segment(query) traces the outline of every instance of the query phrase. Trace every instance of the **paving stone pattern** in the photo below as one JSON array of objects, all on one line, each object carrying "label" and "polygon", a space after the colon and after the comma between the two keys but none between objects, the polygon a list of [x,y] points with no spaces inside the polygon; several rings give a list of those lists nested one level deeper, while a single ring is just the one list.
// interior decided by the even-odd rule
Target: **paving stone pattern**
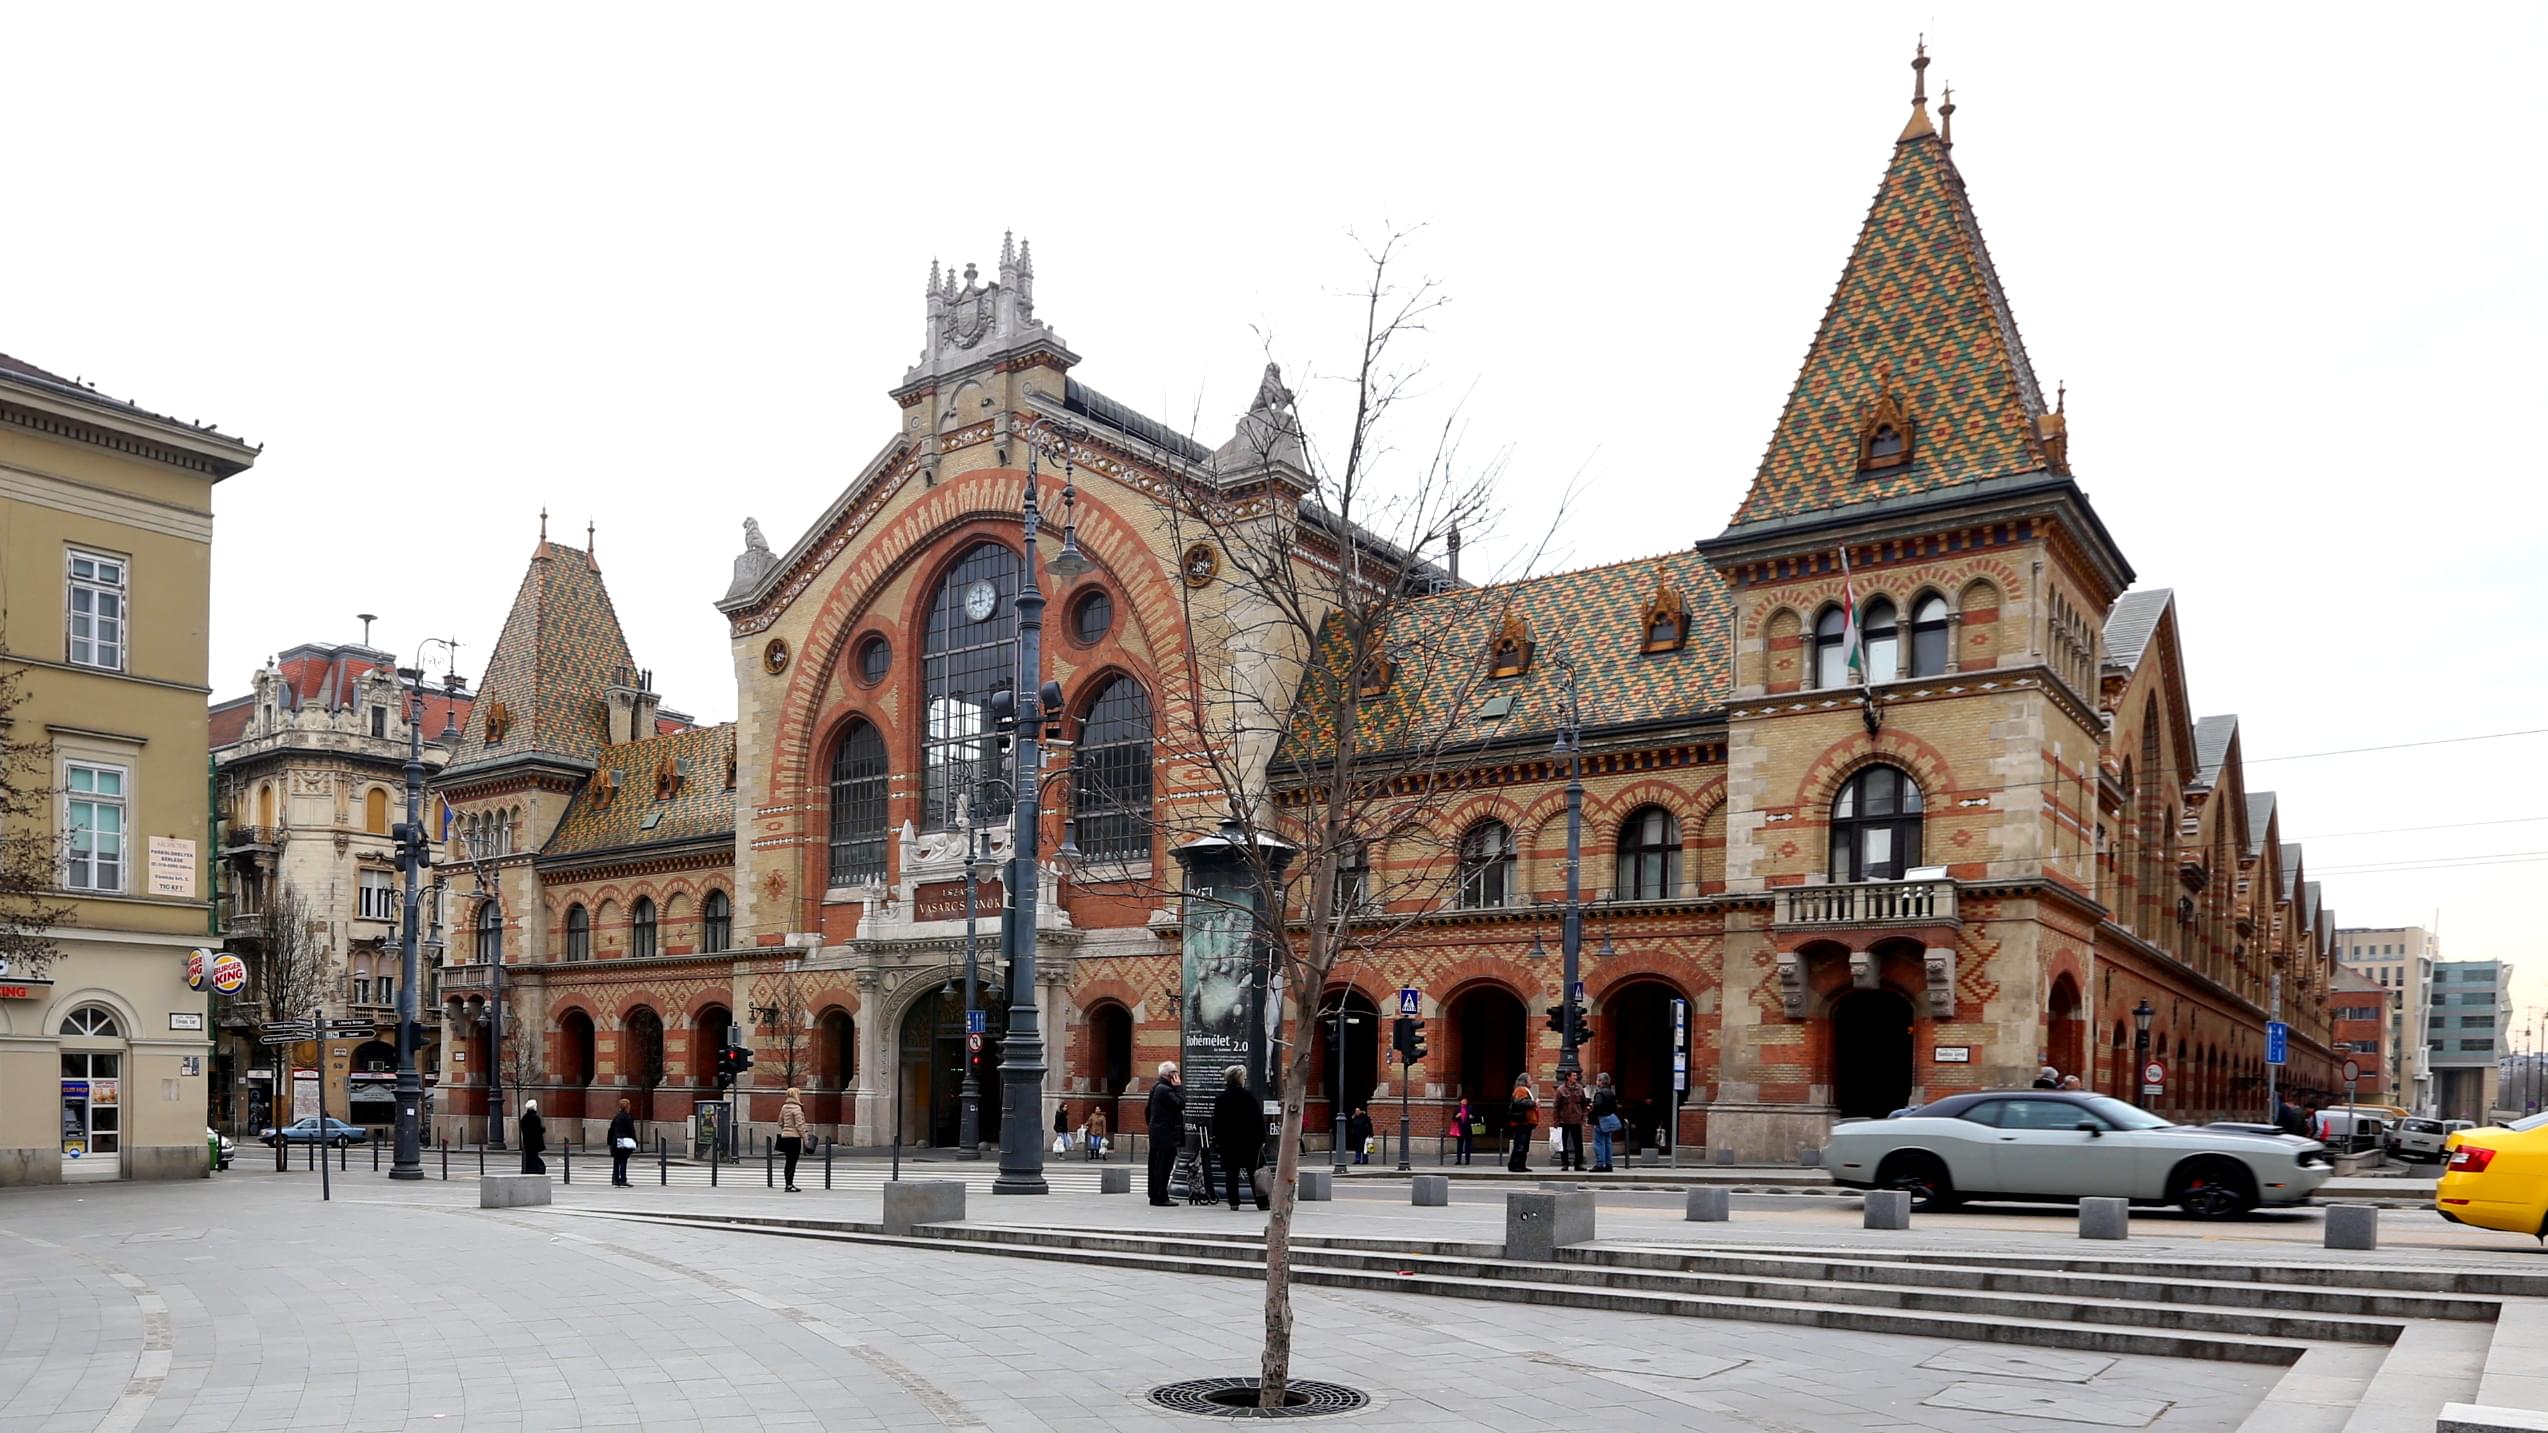
[{"label": "paving stone pattern", "polygon": [[[1194,1430],[1212,1425],[1141,1405],[1147,1387],[1173,1378],[1253,1373],[1260,1308],[1252,1287],[1236,1281],[597,1221],[572,1212],[613,1192],[562,1189],[555,1210],[479,1211],[470,1187],[346,1181],[326,1206],[300,1181],[273,1177],[0,1195],[0,1433],[88,1430],[575,1430],[845,1429]],[[2139,1425],[2177,1433],[2234,1428],[2274,1379],[2271,1368],[2126,1357],[2096,1369],[2043,1354],[1922,1339],[1345,1291],[1301,1290],[1297,1372],[1370,1390],[1374,1408],[1318,1426],[1405,1429],[1589,1430],[1697,1426],[1817,1433],[1884,1427],[2045,1433],[2084,1409],[2109,1426],[2131,1410],[2157,1409]],[[973,1213],[1024,1218],[1112,1214],[1125,1200],[1067,1196]],[[1304,1210],[1305,1228],[1361,1223],[1352,1204]],[[875,1218],[875,1195],[843,1195],[823,1212]],[[804,1210],[808,1200],[752,1194],[762,1208]],[[697,1205],[702,1194],[616,1192]]]}]

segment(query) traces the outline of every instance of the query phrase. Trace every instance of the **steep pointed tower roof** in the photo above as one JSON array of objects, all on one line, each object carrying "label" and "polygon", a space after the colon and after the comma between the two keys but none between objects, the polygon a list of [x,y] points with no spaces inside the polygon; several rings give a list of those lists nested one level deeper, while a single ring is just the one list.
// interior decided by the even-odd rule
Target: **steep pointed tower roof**
[{"label": "steep pointed tower roof", "polygon": [[605,691],[617,675],[635,668],[628,644],[592,553],[542,539],[531,559],[489,663],[457,751],[445,777],[468,768],[537,757],[588,765],[609,740]]},{"label": "steep pointed tower roof", "polygon": [[2061,417],[2046,406],[1951,152],[1952,141],[1929,121],[1923,50],[1913,63],[1917,78],[1910,116],[1749,492],[1733,519],[1736,528],[1882,500],[1920,496],[2014,475],[2065,472]]}]

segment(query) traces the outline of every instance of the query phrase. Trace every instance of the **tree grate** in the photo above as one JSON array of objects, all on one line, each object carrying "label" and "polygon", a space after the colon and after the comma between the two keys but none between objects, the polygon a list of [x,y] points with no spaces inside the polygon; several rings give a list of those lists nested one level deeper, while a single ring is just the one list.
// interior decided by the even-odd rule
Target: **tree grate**
[{"label": "tree grate", "polygon": [[1286,1386],[1287,1405],[1274,1410],[1257,1407],[1260,1379],[1228,1377],[1187,1380],[1150,1389],[1147,1401],[1167,1410],[1207,1417],[1241,1419],[1310,1417],[1358,1411],[1370,1405],[1368,1394],[1339,1384],[1295,1379]]}]

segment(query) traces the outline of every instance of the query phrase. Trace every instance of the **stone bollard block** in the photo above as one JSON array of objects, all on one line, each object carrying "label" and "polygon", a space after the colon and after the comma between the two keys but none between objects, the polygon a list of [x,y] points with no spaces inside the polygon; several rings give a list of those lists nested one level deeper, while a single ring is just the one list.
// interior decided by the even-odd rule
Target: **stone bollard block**
[{"label": "stone bollard block", "polygon": [[962,1221],[966,1216],[966,1187],[963,1182],[950,1180],[891,1181],[883,1186],[882,1224],[886,1235],[908,1237],[920,1225]]},{"label": "stone bollard block", "polygon": [[1711,1150],[1713,1163],[1722,1166],[1729,1166],[1736,1163],[1736,1152],[1729,1148],[1716,1148]]},{"label": "stone bollard block", "polygon": [[1553,1262],[1558,1248],[1588,1242],[1595,1237],[1594,1196],[1588,1192],[1520,1192],[1507,1194],[1505,1258],[1530,1262]]},{"label": "stone bollard block", "polygon": [[1728,1222],[1730,1218],[1730,1191],[1723,1187],[1710,1187],[1691,1188],[1687,1193],[1685,1219],[1689,1222]]},{"label": "stone bollard block", "polygon": [[1882,1230],[1907,1230],[1910,1226],[1910,1193],[1902,1190],[1872,1190],[1865,1193],[1863,1228]]},{"label": "stone bollard block", "polygon": [[1799,1161],[1800,1165],[1806,1167],[1822,1167],[1824,1163],[1823,1149],[1817,1147],[1800,1150]]},{"label": "stone bollard block", "polygon": [[2082,1239],[2121,1240],[2129,1238],[2129,1202],[2125,1198],[2093,1197],[2080,1200],[2078,1234]]},{"label": "stone bollard block", "polygon": [[1131,1193],[1133,1169],[1128,1165],[1107,1165],[1100,1169],[1101,1182],[1100,1194],[1127,1194]]},{"label": "stone bollard block", "polygon": [[1446,1175],[1416,1175],[1412,1181],[1411,1203],[1417,1207],[1447,1207],[1449,1203],[1449,1181]]},{"label": "stone bollard block", "polygon": [[479,1181],[482,1208],[509,1208],[551,1205],[553,1189],[551,1178],[544,1174],[515,1174],[485,1174]]},{"label": "stone bollard block", "polygon": [[1297,1202],[1313,1202],[1332,1201],[1334,1197],[1334,1175],[1332,1169],[1304,1169],[1299,1174]]},{"label": "stone bollard block", "polygon": [[1580,1191],[1584,1187],[1580,1182],[1543,1180],[1538,1182],[1537,1187],[1541,1191],[1557,1193],[1568,1193]]},{"label": "stone bollard block", "polygon": [[2378,1209],[2367,1205],[2331,1205],[2326,1210],[2324,1244],[2325,1248],[2352,1251],[2371,1251],[2377,1249]]}]

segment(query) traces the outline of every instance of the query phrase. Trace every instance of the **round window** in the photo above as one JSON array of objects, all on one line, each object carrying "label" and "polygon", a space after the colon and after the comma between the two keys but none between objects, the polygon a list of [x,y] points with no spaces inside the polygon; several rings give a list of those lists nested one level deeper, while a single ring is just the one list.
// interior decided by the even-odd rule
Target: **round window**
[{"label": "round window", "polygon": [[881,682],[890,670],[892,653],[888,641],[880,636],[872,636],[857,649],[856,666],[861,680],[870,685]]},{"label": "round window", "polygon": [[1110,630],[1113,614],[1112,597],[1102,589],[1090,591],[1080,598],[1073,608],[1073,631],[1080,644],[1094,644]]}]

